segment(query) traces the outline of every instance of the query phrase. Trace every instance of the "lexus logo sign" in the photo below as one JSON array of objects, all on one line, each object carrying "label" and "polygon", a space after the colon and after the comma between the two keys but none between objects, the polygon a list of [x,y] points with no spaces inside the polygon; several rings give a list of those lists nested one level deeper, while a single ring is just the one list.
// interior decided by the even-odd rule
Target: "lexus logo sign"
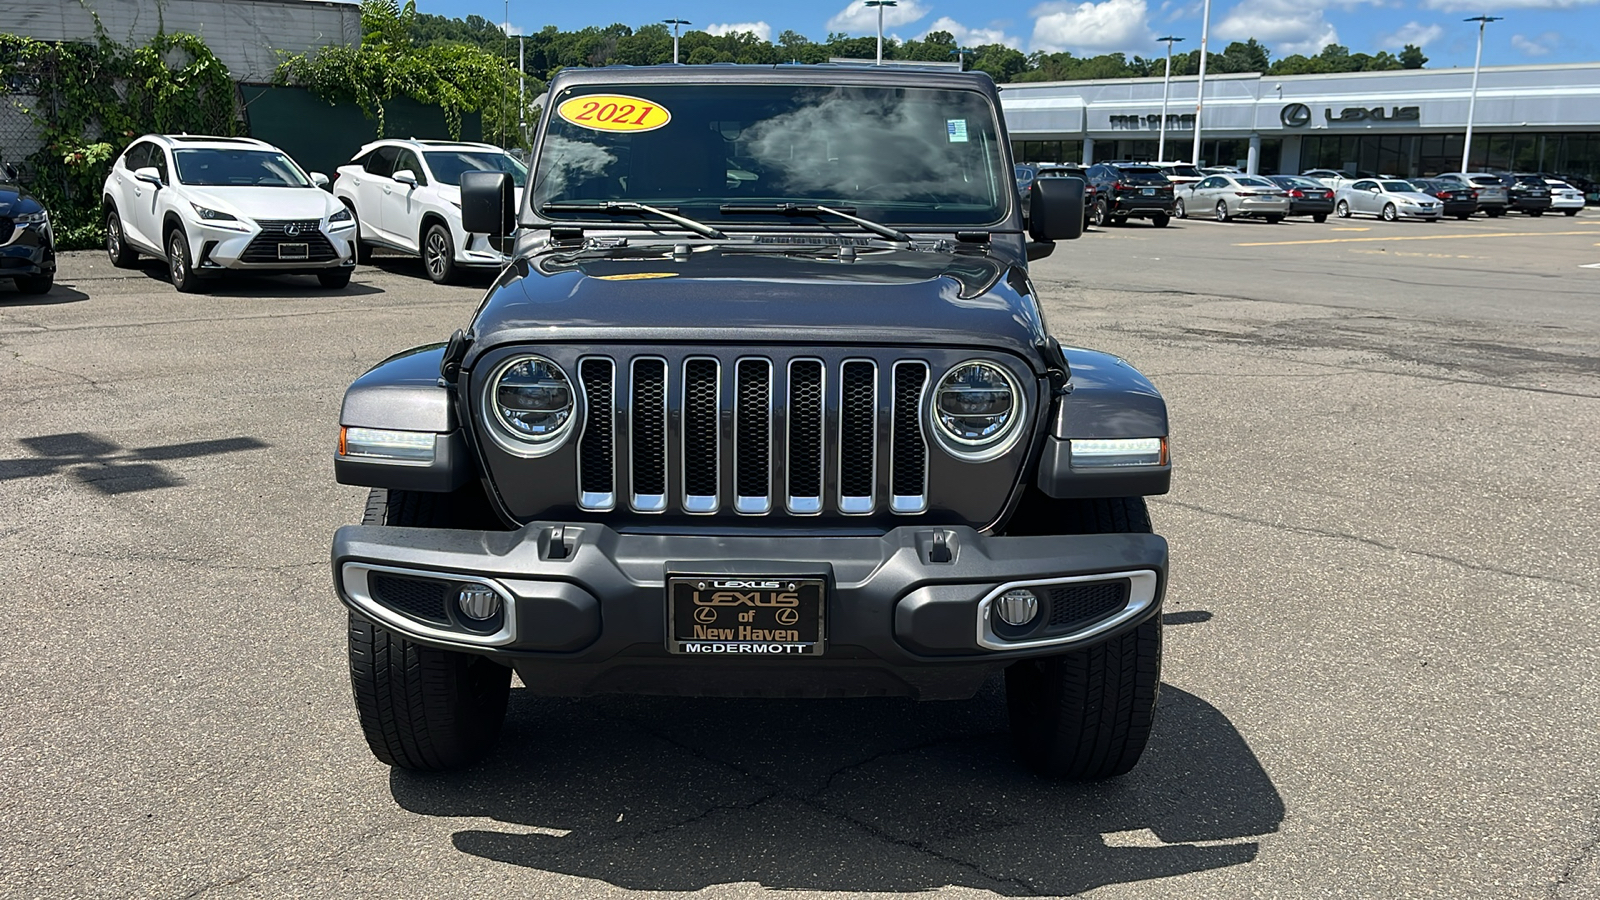
[{"label": "lexus logo sign", "polygon": [[1280,118],[1283,124],[1288,127],[1303,127],[1310,123],[1312,116],[1312,112],[1306,104],[1300,103],[1293,103],[1284,106],[1280,112]]}]

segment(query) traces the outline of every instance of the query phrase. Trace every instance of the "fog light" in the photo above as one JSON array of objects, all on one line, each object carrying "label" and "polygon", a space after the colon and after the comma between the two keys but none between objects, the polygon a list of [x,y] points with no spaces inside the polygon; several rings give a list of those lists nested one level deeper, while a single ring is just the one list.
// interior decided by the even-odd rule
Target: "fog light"
[{"label": "fog light", "polygon": [[458,591],[456,599],[457,605],[462,614],[469,619],[476,621],[484,621],[492,618],[499,613],[501,601],[499,596],[493,589],[480,585],[463,585]]},{"label": "fog light", "polygon": [[1038,613],[1039,603],[1037,596],[1031,591],[1024,589],[1013,589],[1002,594],[995,602],[995,608],[998,616],[1005,624],[1015,627],[1023,626],[1034,620]]}]

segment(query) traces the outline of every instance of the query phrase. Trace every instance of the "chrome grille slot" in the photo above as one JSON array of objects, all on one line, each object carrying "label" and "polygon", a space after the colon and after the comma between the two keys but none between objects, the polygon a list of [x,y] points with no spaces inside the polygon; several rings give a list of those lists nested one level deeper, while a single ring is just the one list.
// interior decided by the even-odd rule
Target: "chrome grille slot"
[{"label": "chrome grille slot", "polygon": [[792,360],[789,369],[788,420],[788,474],[787,509],[792,514],[816,514],[822,511],[824,407],[825,376],[822,363],[817,360]]},{"label": "chrome grille slot", "polygon": [[894,367],[891,449],[891,512],[903,514],[923,513],[927,507],[927,445],[922,428],[921,409],[928,378],[928,364],[918,361],[899,361]]},{"label": "chrome grille slot", "polygon": [[736,369],[734,459],[735,493],[735,508],[737,512],[747,514],[765,514],[771,511],[772,418],[774,413],[772,391],[772,363],[766,359],[747,358],[739,361]]},{"label": "chrome grille slot", "polygon": [[640,358],[633,361],[630,391],[629,420],[631,479],[631,506],[638,512],[661,512],[666,509],[667,493],[667,366],[664,360],[656,358]]},{"label": "chrome grille slot", "polygon": [[854,359],[842,365],[839,440],[839,509],[846,514],[870,514],[874,509],[874,487],[876,482],[877,370],[875,362]]},{"label": "chrome grille slot", "polygon": [[615,507],[615,409],[614,364],[610,359],[590,357],[580,363],[580,378],[587,413],[579,446],[579,507],[586,510],[609,511]]},{"label": "chrome grille slot", "polygon": [[682,392],[683,508],[690,513],[715,513],[718,508],[720,433],[719,401],[720,397],[720,366],[716,359],[701,357],[685,359]]}]

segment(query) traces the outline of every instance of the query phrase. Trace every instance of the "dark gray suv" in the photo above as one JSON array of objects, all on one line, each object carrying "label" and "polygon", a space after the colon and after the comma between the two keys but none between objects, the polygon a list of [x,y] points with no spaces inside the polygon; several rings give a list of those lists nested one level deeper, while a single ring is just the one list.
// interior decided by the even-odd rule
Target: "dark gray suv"
[{"label": "dark gray suv", "polygon": [[429,770],[464,765],[492,749],[501,728],[513,669],[531,694],[574,696],[615,693],[781,697],[966,698],[1003,671],[1012,731],[1020,758],[1045,775],[1094,780],[1127,772],[1150,736],[1159,685],[1167,542],[1153,533],[1143,497],[1169,489],[1168,410],[1152,383],[1115,355],[1061,345],[1046,329],[1027,265],[1082,231],[1082,182],[1068,177],[1038,180],[1025,233],[995,86],[986,75],[824,67],[673,67],[562,70],[552,81],[522,202],[504,172],[465,173],[461,183],[464,227],[498,241],[518,227],[512,259],[462,329],[445,341],[401,352],[361,376],[345,394],[335,472],[341,483],[373,487],[362,524],[338,529],[331,548],[335,588],[349,611],[349,664],[358,715],[373,754],[391,766]]}]

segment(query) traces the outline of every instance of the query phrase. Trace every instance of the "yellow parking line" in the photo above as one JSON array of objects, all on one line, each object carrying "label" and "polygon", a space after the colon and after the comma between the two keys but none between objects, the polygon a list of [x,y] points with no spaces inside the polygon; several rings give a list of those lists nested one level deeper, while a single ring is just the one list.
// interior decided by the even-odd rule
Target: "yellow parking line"
[{"label": "yellow parking line", "polygon": [[1586,235],[1592,234],[1586,231],[1566,231],[1541,233],[1515,232],[1472,234],[1450,234],[1442,235],[1338,238],[1286,241],[1237,243],[1233,246],[1244,247],[1302,245],[1368,242],[1390,242],[1513,237],[1532,237]]},{"label": "yellow parking line", "polygon": [[1338,227],[1330,229],[1331,231],[1350,232],[1363,232],[1370,231],[1371,227]]}]

